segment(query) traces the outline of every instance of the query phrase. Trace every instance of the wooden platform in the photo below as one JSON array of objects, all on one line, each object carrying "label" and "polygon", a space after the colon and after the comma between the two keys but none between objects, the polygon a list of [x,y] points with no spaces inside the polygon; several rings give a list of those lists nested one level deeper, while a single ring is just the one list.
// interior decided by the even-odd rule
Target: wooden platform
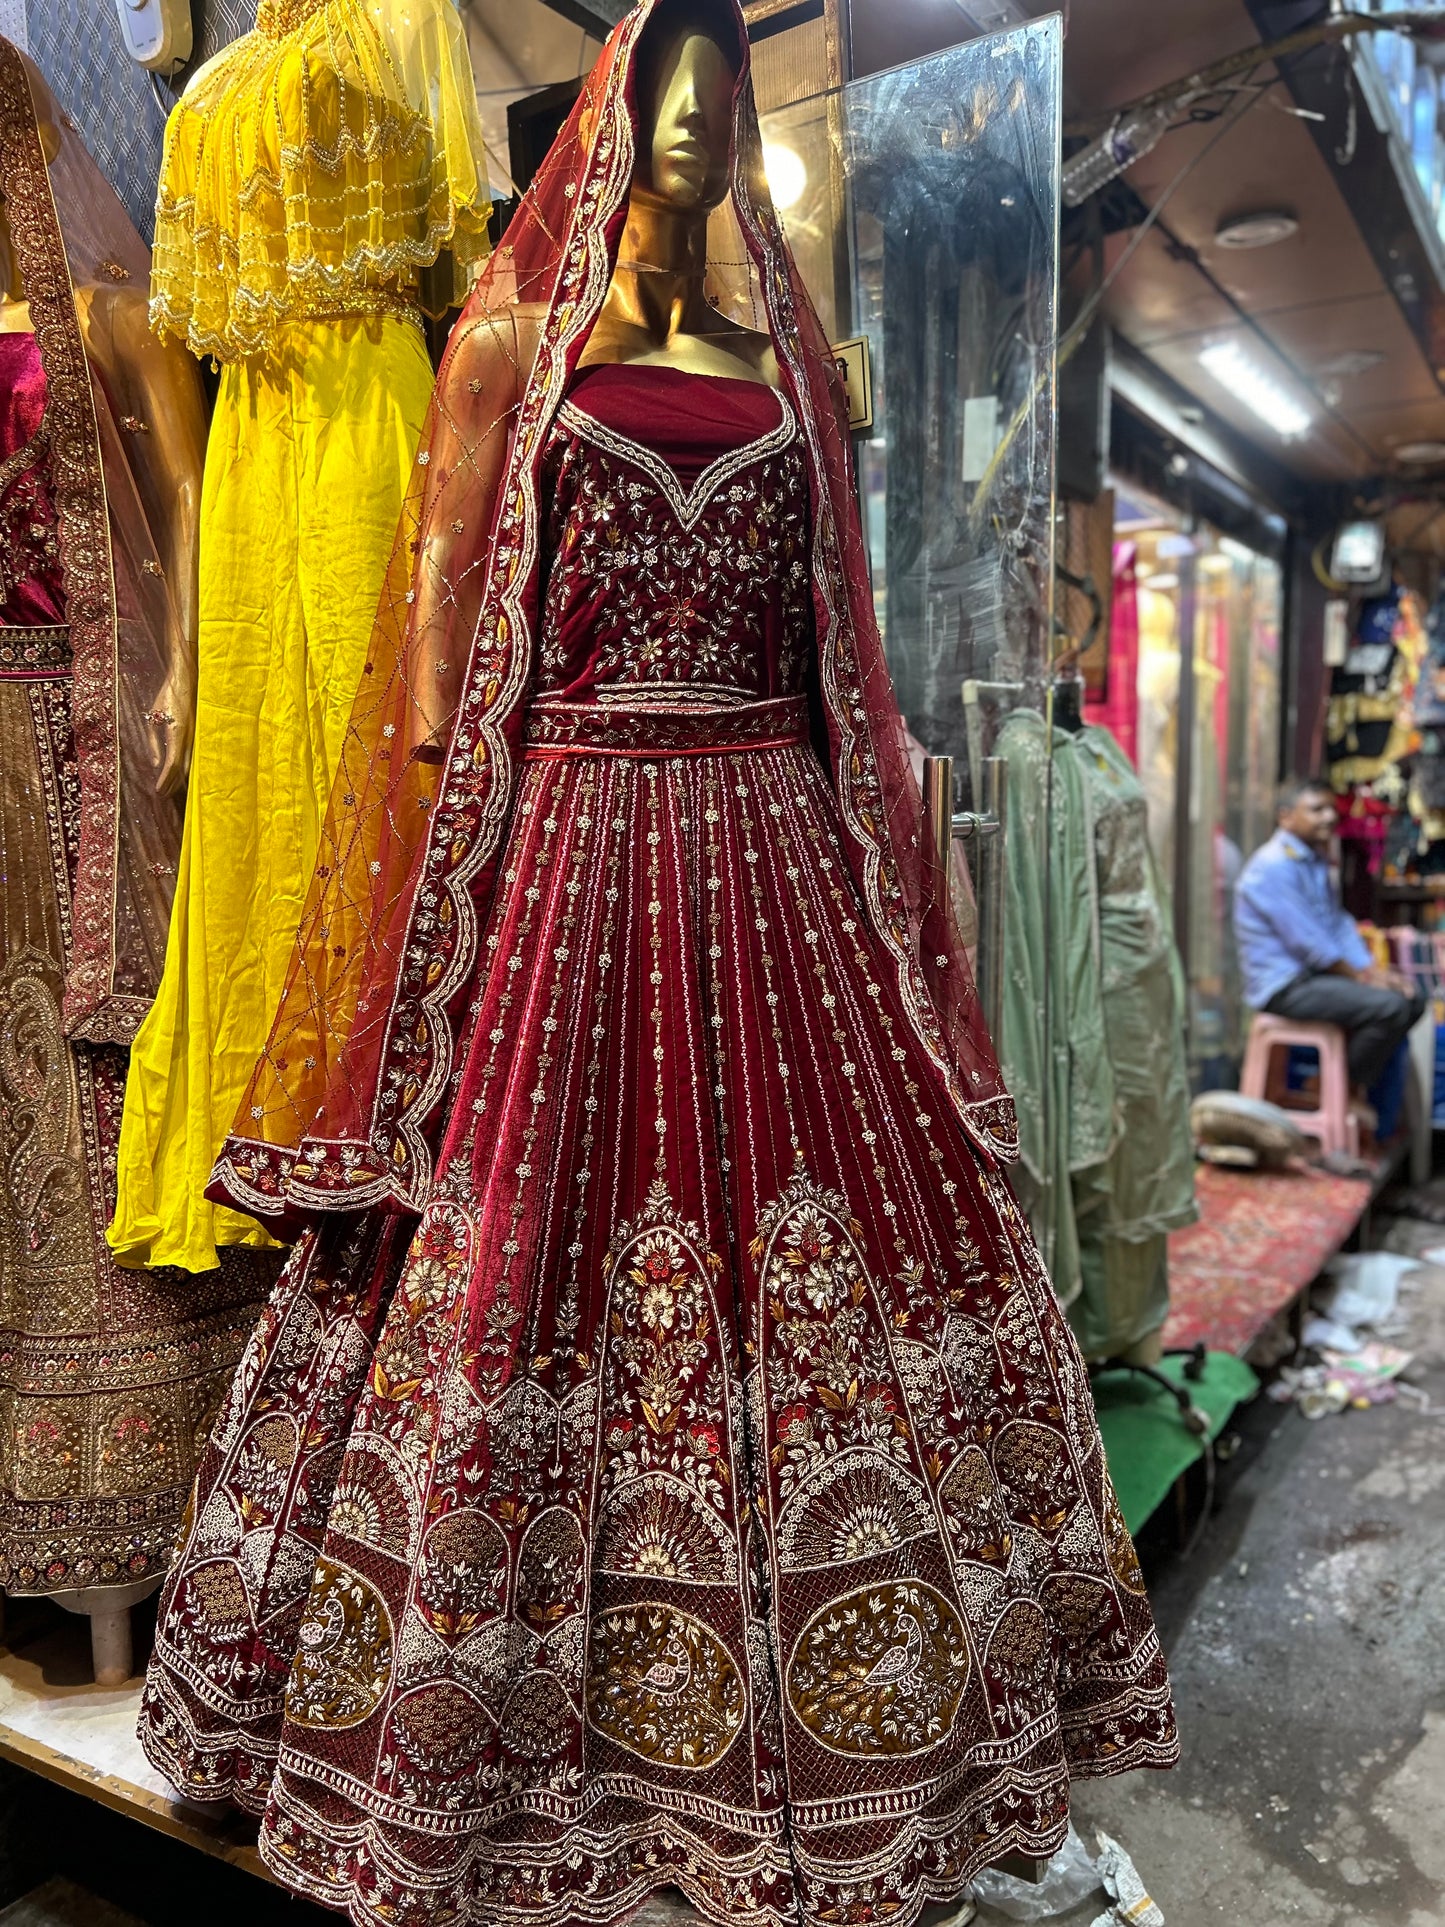
[{"label": "wooden platform", "polygon": [[134,1734],[142,1684],[139,1678],[116,1690],[97,1689],[91,1677],[88,1620],[62,1613],[47,1602],[7,1600],[7,1628],[0,1650],[0,1757],[270,1881],[254,1845],[255,1827],[227,1808],[206,1809],[177,1799],[166,1781],[150,1766]]},{"label": "wooden platform", "polygon": [[[92,1680],[88,1621],[64,1614],[48,1600],[5,1600],[6,1626],[0,1645],[0,1757],[276,1885],[254,1847],[256,1827],[226,1808],[207,1809],[180,1800],[149,1764],[134,1734],[142,1687],[138,1678],[115,1690],[99,1690]],[[64,1880],[50,1882],[0,1918],[19,1927],[140,1927],[121,1914],[87,1908],[94,1898]],[[705,1927],[701,1917],[676,1889],[655,1893],[633,1917],[633,1927]],[[965,1901],[928,1908],[921,1927],[964,1927],[974,1916],[973,1903]],[[1040,1878],[1045,1863],[1012,1856],[1003,1869],[1033,1880]],[[257,1919],[270,1917],[264,1900]]]}]

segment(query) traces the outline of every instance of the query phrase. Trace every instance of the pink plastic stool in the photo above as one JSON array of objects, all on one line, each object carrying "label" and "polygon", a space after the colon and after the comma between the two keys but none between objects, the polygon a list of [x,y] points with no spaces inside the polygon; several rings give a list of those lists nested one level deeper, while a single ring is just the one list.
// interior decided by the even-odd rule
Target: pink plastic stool
[{"label": "pink plastic stool", "polygon": [[1240,1094],[1260,1099],[1266,1098],[1271,1055],[1275,1050],[1295,1046],[1316,1051],[1320,1068],[1319,1109],[1288,1111],[1299,1130],[1318,1139],[1324,1151],[1359,1157],[1359,1119],[1351,1112],[1345,1031],[1334,1025],[1296,1022],[1259,1012],[1251,1024],[1241,1077]]}]

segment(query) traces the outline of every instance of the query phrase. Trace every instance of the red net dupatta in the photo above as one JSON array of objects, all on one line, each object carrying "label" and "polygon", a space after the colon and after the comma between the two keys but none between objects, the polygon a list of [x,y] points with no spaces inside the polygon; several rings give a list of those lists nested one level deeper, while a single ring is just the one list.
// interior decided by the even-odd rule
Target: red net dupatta
[{"label": "red net dupatta", "polygon": [[[217,1165],[208,1195],[277,1224],[377,1204],[417,1211],[425,1201],[459,1033],[489,964],[479,940],[510,818],[538,611],[542,512],[538,474],[548,433],[607,292],[626,209],[637,141],[636,56],[642,34],[675,0],[643,0],[615,29],[455,329],[443,363],[333,795],[292,969],[266,1051]],[[811,486],[813,602],[833,779],[858,896],[892,963],[903,1005],[966,1132],[989,1160],[1015,1155],[1015,1117],[984,1027],[963,944],[947,907],[928,906],[919,799],[878,632],[852,482],[850,445],[828,345],[766,192],[743,21],[735,0],[713,0],[719,38],[739,51],[730,211],[750,253],[757,312],[770,332],[805,439]]]}]

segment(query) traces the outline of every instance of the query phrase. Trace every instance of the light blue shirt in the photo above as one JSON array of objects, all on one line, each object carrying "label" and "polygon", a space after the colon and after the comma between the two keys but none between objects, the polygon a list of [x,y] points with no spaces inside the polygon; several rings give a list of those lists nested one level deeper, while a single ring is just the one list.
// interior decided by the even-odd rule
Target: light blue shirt
[{"label": "light blue shirt", "polygon": [[1326,972],[1341,961],[1356,969],[1367,969],[1374,960],[1354,922],[1336,901],[1328,863],[1291,833],[1281,828],[1248,861],[1236,884],[1234,908],[1235,931],[1246,1002],[1256,1010],[1265,1008],[1273,997],[1303,974]]}]

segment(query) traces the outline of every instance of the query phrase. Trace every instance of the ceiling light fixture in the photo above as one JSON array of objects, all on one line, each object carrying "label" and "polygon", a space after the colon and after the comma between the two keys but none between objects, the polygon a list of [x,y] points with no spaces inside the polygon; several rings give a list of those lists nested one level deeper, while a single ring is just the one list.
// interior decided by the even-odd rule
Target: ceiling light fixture
[{"label": "ceiling light fixture", "polygon": [[1284,439],[1295,439],[1309,428],[1314,418],[1313,413],[1284,386],[1253,360],[1233,341],[1222,341],[1205,348],[1199,358],[1202,365],[1218,383]]},{"label": "ceiling light fixture", "polygon": [[1410,465],[1434,465],[1445,461],[1445,440],[1422,439],[1398,444],[1393,451],[1396,461]]},{"label": "ceiling light fixture", "polygon": [[1214,238],[1217,245],[1234,250],[1249,250],[1275,245],[1293,236],[1299,229],[1299,219],[1293,212],[1282,209],[1267,209],[1240,213],[1227,217],[1219,223]]}]

